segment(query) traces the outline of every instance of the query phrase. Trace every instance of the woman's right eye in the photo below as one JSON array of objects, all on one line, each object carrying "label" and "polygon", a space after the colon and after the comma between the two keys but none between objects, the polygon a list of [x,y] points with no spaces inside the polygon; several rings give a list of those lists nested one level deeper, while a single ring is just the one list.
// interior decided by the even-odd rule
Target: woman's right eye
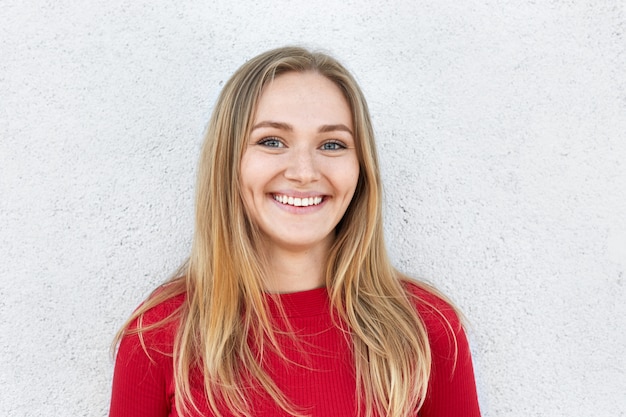
[{"label": "woman's right eye", "polygon": [[277,148],[284,147],[283,143],[277,138],[273,137],[268,137],[270,138],[265,138],[259,141],[258,144],[261,145],[272,148]]}]

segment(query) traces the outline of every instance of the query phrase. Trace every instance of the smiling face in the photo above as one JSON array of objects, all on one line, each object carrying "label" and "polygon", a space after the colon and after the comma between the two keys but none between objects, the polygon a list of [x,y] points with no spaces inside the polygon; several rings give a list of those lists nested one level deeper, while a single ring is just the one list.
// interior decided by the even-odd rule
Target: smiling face
[{"label": "smiling face", "polygon": [[267,243],[292,251],[319,249],[328,250],[334,238],[334,229],[342,218],[353,196],[359,176],[359,164],[356,152],[351,112],[349,105],[339,88],[330,80],[315,72],[288,72],[277,77],[264,88],[258,102],[252,125],[252,130],[242,157],[240,172],[241,187],[247,214],[267,239]]}]

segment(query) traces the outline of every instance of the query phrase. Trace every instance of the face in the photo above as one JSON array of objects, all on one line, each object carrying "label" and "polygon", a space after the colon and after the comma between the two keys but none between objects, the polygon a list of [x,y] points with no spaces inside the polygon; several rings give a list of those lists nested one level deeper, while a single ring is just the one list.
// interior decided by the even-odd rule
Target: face
[{"label": "face", "polygon": [[251,133],[242,157],[240,174],[243,197],[248,216],[258,226],[270,245],[275,245],[287,250],[300,251],[316,248],[328,249],[334,238],[334,229],[343,216],[354,194],[358,179],[359,169],[350,107],[338,87],[322,75],[312,72],[299,73],[291,72],[279,76],[264,88],[258,103]]}]

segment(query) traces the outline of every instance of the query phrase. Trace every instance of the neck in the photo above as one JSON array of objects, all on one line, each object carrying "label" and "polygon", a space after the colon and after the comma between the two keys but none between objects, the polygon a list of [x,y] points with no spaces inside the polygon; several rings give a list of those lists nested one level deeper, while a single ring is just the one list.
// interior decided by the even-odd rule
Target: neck
[{"label": "neck", "polygon": [[301,250],[291,250],[275,246],[269,247],[269,275],[266,287],[269,292],[280,293],[286,293],[304,291],[325,286],[325,272],[331,241],[329,243]]}]

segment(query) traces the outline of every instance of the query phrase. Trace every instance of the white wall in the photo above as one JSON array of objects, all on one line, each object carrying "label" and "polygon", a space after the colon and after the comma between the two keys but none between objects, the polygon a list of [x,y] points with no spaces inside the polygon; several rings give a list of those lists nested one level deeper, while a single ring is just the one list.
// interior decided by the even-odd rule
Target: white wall
[{"label": "white wall", "polygon": [[295,43],[330,50],[353,70],[368,96],[377,132],[386,188],[386,223],[391,254],[401,269],[430,280],[456,300],[469,318],[481,404],[484,416],[626,416],[626,289],[626,11],[623,1],[342,1],[86,1],[0,0],[0,414],[11,416],[103,416],[107,414],[112,366],[108,351],[112,335],[138,303],[177,266],[189,250],[195,165],[204,127],[223,81],[245,60],[271,47]]}]

